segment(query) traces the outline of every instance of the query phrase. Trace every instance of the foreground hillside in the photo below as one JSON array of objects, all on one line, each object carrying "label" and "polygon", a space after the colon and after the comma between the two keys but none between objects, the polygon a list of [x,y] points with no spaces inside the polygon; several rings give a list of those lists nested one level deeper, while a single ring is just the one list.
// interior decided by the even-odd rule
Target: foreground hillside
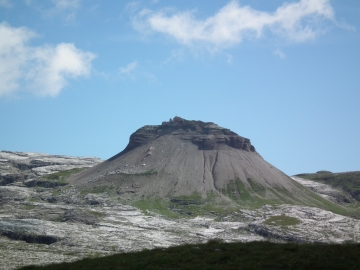
[{"label": "foreground hillside", "polygon": [[277,244],[266,242],[236,243],[222,243],[218,241],[210,241],[209,243],[197,245],[187,245],[162,249],[146,250],[135,253],[126,253],[109,256],[101,258],[85,259],[72,263],[66,263],[55,265],[50,265],[41,267],[31,266],[23,268],[23,270],[48,269],[58,270],[85,269],[97,270],[112,269],[213,269],[328,269],[358,269],[360,264],[360,244],[328,245],[292,244]]}]

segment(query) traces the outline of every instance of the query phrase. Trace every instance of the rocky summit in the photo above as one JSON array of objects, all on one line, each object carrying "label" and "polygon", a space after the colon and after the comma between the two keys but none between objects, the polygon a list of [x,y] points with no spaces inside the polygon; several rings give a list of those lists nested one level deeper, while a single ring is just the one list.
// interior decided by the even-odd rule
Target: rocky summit
[{"label": "rocky summit", "polygon": [[300,203],[310,205],[317,205],[321,204],[322,199],[310,192],[262,158],[248,139],[240,136],[234,132],[210,122],[192,121],[177,117],[160,125],[144,126],[131,135],[129,143],[125,149],[118,154],[94,167],[80,173],[70,180],[75,186],[87,186],[92,187],[100,185],[111,186],[126,199],[135,200],[151,198],[161,198],[173,201],[183,196],[200,198],[207,201],[211,200],[215,203],[234,204],[258,206],[268,203]]},{"label": "rocky summit", "polygon": [[255,147],[251,144],[249,139],[242,137],[228,129],[220,127],[212,122],[190,121],[179,117],[175,117],[168,122],[164,122],[159,126],[144,126],[131,135],[129,144],[121,154],[144,144],[151,143],[159,137],[169,135],[179,138],[181,140],[190,142],[197,146],[199,150],[213,150],[226,149],[226,146],[247,151],[255,152]]}]

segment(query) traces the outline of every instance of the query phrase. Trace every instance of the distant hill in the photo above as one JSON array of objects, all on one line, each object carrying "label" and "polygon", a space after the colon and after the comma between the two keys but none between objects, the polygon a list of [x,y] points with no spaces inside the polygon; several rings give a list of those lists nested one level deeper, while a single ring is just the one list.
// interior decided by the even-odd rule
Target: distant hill
[{"label": "distant hill", "polygon": [[360,202],[360,171],[348,172],[337,173],[333,173],[329,171],[319,171],[315,173],[305,173],[294,175],[296,176],[307,179],[330,185],[335,188],[339,189],[349,194],[355,201]]}]

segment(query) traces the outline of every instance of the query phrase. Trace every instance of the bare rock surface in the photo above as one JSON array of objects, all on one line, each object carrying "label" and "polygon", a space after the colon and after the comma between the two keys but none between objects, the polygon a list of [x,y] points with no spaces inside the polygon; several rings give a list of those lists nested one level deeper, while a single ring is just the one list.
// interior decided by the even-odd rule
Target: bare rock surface
[{"label": "bare rock surface", "polygon": [[75,157],[60,155],[52,155],[40,153],[22,152],[0,151],[0,185],[10,184],[16,182],[21,182],[30,179],[36,178],[43,175],[76,168],[91,167],[101,162],[101,159],[92,157]]},{"label": "bare rock surface", "polygon": [[[215,238],[219,238],[228,242],[239,241],[263,241],[268,240],[278,242],[340,243],[349,241],[360,242],[360,221],[316,208],[291,205],[265,205],[257,209],[238,209],[222,217],[211,214],[189,218],[172,219],[149,211],[142,211],[132,206],[116,202],[116,198],[109,197],[106,193],[92,194],[92,199],[100,201],[96,206],[87,203],[85,197],[89,195],[80,194],[73,186],[67,193],[71,196],[78,197],[75,203],[58,201],[53,203],[40,199],[54,190],[34,190],[34,188],[5,186],[0,188],[0,190],[10,190],[13,196],[0,206],[0,256],[1,264],[0,269],[14,269],[23,265],[52,263],[56,262],[71,261],[86,257],[107,255],[119,252],[125,252],[190,243],[202,243]],[[272,217],[283,218],[293,218],[298,220],[298,224],[286,225],[268,222]],[[13,260],[16,253],[17,259]]]},{"label": "bare rock surface", "polygon": [[351,203],[352,201],[351,197],[347,194],[342,191],[332,187],[329,185],[310,180],[295,176],[292,176],[291,178],[301,184],[313,191],[317,193],[324,198],[329,200],[338,204]]}]

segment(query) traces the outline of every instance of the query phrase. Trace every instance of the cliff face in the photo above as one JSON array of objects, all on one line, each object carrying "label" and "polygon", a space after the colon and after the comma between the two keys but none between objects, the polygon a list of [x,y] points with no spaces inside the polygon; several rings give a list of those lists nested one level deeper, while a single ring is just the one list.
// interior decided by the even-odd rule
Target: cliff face
[{"label": "cliff face", "polygon": [[198,150],[212,150],[223,149],[224,144],[233,148],[248,151],[255,152],[255,147],[251,144],[249,139],[242,137],[228,129],[219,126],[211,122],[191,121],[179,117],[175,117],[167,122],[163,122],[162,125],[156,126],[145,126],[139,129],[130,136],[130,142],[123,152],[126,152],[139,146],[150,142],[161,136],[171,135],[184,141],[188,141],[198,146]]}]

